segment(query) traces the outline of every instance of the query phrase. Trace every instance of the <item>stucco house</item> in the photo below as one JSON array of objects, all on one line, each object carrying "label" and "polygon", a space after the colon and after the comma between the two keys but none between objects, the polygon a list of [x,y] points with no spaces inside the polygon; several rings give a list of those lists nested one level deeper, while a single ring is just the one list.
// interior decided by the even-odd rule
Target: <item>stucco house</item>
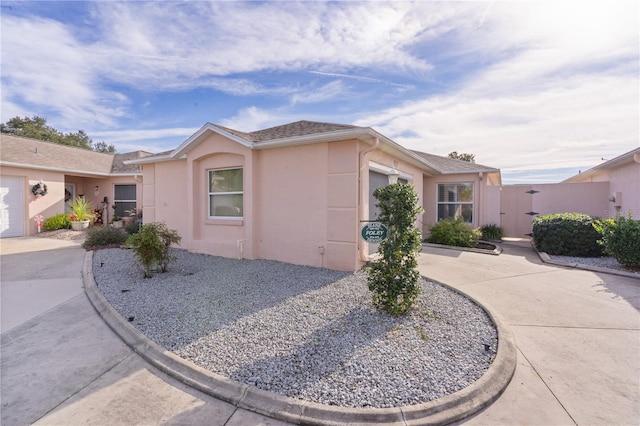
[{"label": "stucco house", "polygon": [[[0,237],[30,236],[37,232],[34,219],[38,214],[46,217],[65,212],[70,199],[78,195],[84,196],[97,208],[101,208],[106,197],[108,214],[113,214],[112,206],[116,206],[115,213],[121,216],[128,210],[139,207],[138,202],[141,198],[142,187],[141,182],[142,175],[140,166],[125,164],[124,161],[142,157],[151,154],[142,151],[113,155],[27,138],[0,133]],[[32,192],[32,188],[39,183],[47,186],[46,196],[36,197]]]},{"label": "stucco house", "polygon": [[498,169],[409,150],[370,128],[339,124],[301,121],[247,133],[208,123],[172,151],[125,161],[142,169],[142,206],[145,222],[162,221],[182,235],[181,246],[193,252],[240,258],[273,260],[343,270],[358,270],[374,250],[360,236],[361,225],[376,217],[374,190],[389,183],[389,176],[398,175],[400,180],[414,185],[426,212],[417,220],[424,228],[444,217],[458,216],[474,226],[500,222],[500,195],[501,177]]}]

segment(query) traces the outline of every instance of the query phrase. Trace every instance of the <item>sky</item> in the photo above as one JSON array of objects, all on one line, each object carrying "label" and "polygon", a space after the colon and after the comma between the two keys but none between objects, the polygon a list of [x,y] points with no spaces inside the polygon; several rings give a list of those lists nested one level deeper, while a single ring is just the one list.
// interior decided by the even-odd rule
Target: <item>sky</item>
[{"label": "sky", "polygon": [[53,128],[66,132],[85,131],[95,142],[104,141],[123,153],[140,149],[155,153],[173,149],[208,122],[247,132],[302,120],[350,124],[372,128],[405,147],[447,157],[451,151],[474,154],[477,163],[501,169],[504,184],[550,183],[562,180],[637,148],[640,144],[639,11],[638,1],[474,1],[359,2],[281,1],[259,2],[217,1],[40,2],[0,0],[1,122],[16,116],[43,116]]}]

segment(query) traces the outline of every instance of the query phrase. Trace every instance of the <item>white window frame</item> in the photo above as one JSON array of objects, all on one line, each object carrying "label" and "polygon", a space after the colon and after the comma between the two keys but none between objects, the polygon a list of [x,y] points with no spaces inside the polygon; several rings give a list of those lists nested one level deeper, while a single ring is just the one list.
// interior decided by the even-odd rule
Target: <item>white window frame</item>
[{"label": "white window frame", "polygon": [[[452,217],[452,216],[440,217],[440,205],[457,205],[461,206],[466,205],[471,205],[471,221],[467,222],[465,219],[465,223],[474,224],[475,208],[475,183],[472,181],[465,181],[463,182],[439,182],[437,185],[436,199],[437,197],[436,220],[438,221]],[[472,194],[471,201],[457,201],[453,202],[449,201],[440,201],[440,187],[444,185],[471,185]],[[463,217],[462,213],[453,216],[454,218]]]},{"label": "white window frame", "polygon": [[[207,188],[207,214],[209,219],[224,220],[244,220],[244,167],[228,167],[224,168],[208,169],[206,174],[207,180],[206,184]],[[213,192],[212,193],[210,183],[211,177],[211,173],[214,172],[224,171],[226,170],[242,170],[242,185],[243,187],[241,191]],[[211,215],[211,202],[212,196],[216,196],[219,195],[242,195],[242,215],[238,216],[219,216]]]}]

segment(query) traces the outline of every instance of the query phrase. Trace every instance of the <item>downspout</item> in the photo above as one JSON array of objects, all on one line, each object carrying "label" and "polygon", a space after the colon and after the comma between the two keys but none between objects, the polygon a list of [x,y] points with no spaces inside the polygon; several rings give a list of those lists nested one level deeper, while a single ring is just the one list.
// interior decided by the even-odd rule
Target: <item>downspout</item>
[{"label": "downspout", "polygon": [[[359,157],[358,194],[360,214],[359,215],[359,221],[358,225],[363,222],[360,221],[368,220],[368,209],[365,210],[363,187],[364,174],[368,169],[368,164],[366,161],[367,154],[377,149],[380,145],[379,138],[376,137],[372,146],[359,152]],[[359,260],[365,262],[369,261],[369,257],[367,248],[367,244],[359,235],[359,225],[358,228],[358,234],[357,238],[358,244],[358,256]]]},{"label": "downspout", "polygon": [[482,226],[484,219],[484,214],[485,210],[482,202],[485,188],[485,184],[483,181],[484,176],[482,170],[479,174],[479,187],[477,192],[478,196],[478,200],[474,203],[478,212],[478,217],[477,227]]}]

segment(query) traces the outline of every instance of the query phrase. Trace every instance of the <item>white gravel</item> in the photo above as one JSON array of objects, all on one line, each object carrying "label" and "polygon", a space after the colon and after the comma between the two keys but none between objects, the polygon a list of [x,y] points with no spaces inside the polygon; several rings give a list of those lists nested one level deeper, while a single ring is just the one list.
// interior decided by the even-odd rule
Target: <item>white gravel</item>
[{"label": "white gravel", "polygon": [[569,263],[575,263],[581,265],[593,266],[615,270],[623,271],[640,275],[640,271],[632,271],[622,265],[613,257],[578,257],[554,255],[548,255],[553,260]]},{"label": "white gravel", "polygon": [[173,250],[179,261],[169,265],[169,272],[144,280],[131,252],[120,248],[95,251],[93,269],[98,287],[118,312],[149,338],[180,356],[202,367],[240,382],[283,395],[324,404],[348,407],[397,407],[430,401],[457,391],[469,385],[483,375],[493,361],[497,344],[497,333],[494,325],[482,309],[465,297],[436,283],[422,281],[422,293],[409,316],[397,318],[378,311],[372,305],[364,273],[347,273],[268,261],[235,260]]}]

